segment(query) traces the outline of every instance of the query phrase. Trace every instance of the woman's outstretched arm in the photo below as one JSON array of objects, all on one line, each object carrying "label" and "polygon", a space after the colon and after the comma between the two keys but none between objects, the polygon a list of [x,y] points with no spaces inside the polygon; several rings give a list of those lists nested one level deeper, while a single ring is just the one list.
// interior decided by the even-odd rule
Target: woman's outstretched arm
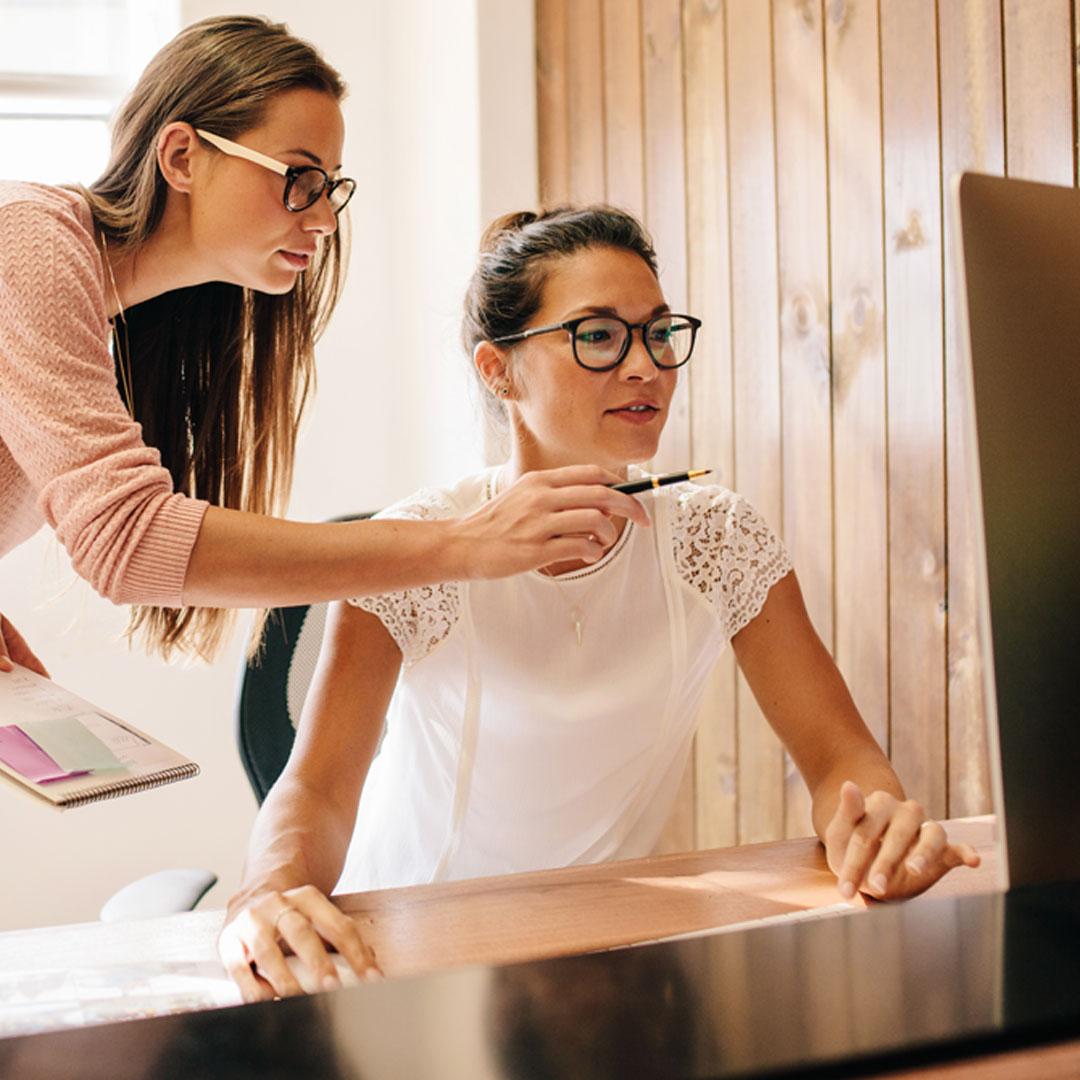
[{"label": "woman's outstretched arm", "polygon": [[504,492],[468,515],[437,521],[383,520],[333,524],[304,524],[212,507],[207,509],[189,564],[183,591],[184,604],[195,606],[273,607],[389,592],[420,584],[505,576],[576,558],[594,562],[617,537],[612,517],[626,517],[646,526],[649,518],[638,500],[606,487],[620,478],[596,466],[573,466],[525,475]]},{"label": "woman's outstretched arm", "polygon": [[813,822],[843,896],[850,899],[858,889],[880,899],[898,899],[922,892],[956,865],[977,866],[980,857],[967,845],[949,844],[943,826],[928,818],[919,803],[906,799],[900,780],[865,724],[838,669],[811,624],[793,571],[772,587],[760,613],[732,639],[735,655],[763,712],[791,754],[811,793]]}]

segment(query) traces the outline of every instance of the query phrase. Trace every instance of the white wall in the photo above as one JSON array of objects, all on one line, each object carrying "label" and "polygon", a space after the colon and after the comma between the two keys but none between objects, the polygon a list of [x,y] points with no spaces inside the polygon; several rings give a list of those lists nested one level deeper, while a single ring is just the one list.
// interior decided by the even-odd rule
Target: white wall
[{"label": "white wall", "polygon": [[[254,5],[182,0],[183,23],[221,12],[256,11],[284,21],[298,34],[316,43],[347,80],[345,164],[360,186],[351,206],[352,258],[346,292],[318,352],[319,390],[302,437],[290,516],[308,520],[385,505],[422,483],[448,481],[482,463],[480,422],[458,343],[460,302],[483,221],[500,211],[534,204],[536,194],[532,0],[270,0]],[[200,778],[64,813],[0,788],[0,929],[94,919],[103,900],[129,880],[165,866],[212,867],[222,878],[202,906],[222,906],[235,884],[255,805],[232,742],[232,702],[242,643],[238,637],[217,665],[167,664],[129,649],[119,638],[127,617],[75,579],[51,535],[45,531],[0,561],[0,605],[32,642],[59,681],[149,731],[201,763]],[[480,86],[499,94],[481,110]]]}]

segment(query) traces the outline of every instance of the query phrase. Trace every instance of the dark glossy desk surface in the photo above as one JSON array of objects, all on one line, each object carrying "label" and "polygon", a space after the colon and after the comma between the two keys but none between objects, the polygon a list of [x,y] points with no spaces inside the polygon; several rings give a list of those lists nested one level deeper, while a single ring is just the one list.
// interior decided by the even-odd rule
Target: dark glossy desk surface
[{"label": "dark glossy desk surface", "polygon": [[0,1076],[30,1080],[63,1078],[282,1077],[505,1080],[541,1077],[720,1077],[780,1075],[861,1075],[930,1061],[1078,1037],[1080,1030],[1080,882],[1009,893],[940,898],[819,921],[796,922],[673,943],[498,967],[459,968],[301,999],[0,1041]]}]

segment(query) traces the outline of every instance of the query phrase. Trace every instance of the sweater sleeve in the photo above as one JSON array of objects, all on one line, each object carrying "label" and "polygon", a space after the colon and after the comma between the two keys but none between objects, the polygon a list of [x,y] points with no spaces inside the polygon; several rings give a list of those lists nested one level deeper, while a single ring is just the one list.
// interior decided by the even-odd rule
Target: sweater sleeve
[{"label": "sweater sleeve", "polygon": [[[141,426],[130,418],[119,395],[109,348],[101,266],[87,212],[85,222],[61,192],[51,199],[43,196],[7,201],[0,210],[0,437],[37,495],[37,507],[71,557],[75,571],[112,602],[180,606],[187,567],[207,504],[176,493],[158,451],[142,442]],[[138,357],[132,357],[133,377],[138,380]]]}]

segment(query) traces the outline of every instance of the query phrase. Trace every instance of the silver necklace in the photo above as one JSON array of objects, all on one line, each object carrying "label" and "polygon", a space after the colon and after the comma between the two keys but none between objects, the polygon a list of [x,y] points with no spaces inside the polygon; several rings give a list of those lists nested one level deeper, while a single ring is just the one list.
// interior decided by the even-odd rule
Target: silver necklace
[{"label": "silver necklace", "polygon": [[585,618],[584,604],[600,579],[594,580],[577,602],[572,602],[565,593],[559,578],[543,571],[539,571],[546,577],[554,583],[559,593],[569,610],[571,626],[576,637],[576,641],[579,646],[583,643],[583,629]]},{"label": "silver necklace", "polygon": [[124,308],[119,295],[109,255],[105,233],[101,232],[101,242],[104,264],[107,271],[114,298],[118,308],[118,318],[122,328],[123,348],[114,322],[112,326],[113,345],[117,355],[121,389],[129,415],[134,416],[132,379],[130,363],[130,349],[127,326]]},{"label": "silver necklace", "polygon": [[[549,572],[541,569],[536,572],[554,584],[569,612],[571,629],[579,646],[583,643],[585,617],[585,602],[602,579],[598,576],[589,586],[581,597],[575,602],[568,597],[560,578]],[[629,536],[633,523],[627,520],[620,536],[611,550],[603,558],[605,565],[623,547]],[[585,577],[598,575],[603,568],[600,564],[565,575],[564,581],[578,581]],[[498,490],[501,468],[490,476],[487,482],[486,496],[489,501],[494,497]]]}]

